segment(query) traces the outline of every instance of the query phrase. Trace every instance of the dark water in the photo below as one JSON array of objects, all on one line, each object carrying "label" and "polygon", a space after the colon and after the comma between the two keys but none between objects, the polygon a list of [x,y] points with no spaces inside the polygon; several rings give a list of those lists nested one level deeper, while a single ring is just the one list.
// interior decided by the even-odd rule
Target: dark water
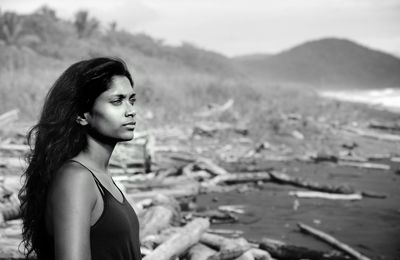
[{"label": "dark water", "polygon": [[[275,238],[291,244],[322,250],[331,250],[331,247],[310,236],[300,232],[296,223],[301,222],[321,230],[331,235],[372,259],[400,259],[400,175],[396,174],[395,170],[389,171],[359,169],[350,167],[340,167],[333,164],[310,164],[294,162],[285,164],[269,163],[278,170],[287,170],[288,174],[307,178],[321,183],[332,184],[346,183],[352,185],[356,190],[377,192],[386,194],[388,197],[384,199],[367,198],[357,201],[340,201],[334,200],[297,198],[299,205],[296,211],[294,205],[296,198],[288,195],[289,191],[302,189],[290,186],[268,183],[260,190],[242,193],[234,192],[222,194],[211,194],[203,195],[198,198],[199,204],[204,206],[231,205],[243,204],[246,208],[246,213],[240,217],[240,223],[212,225],[213,228],[244,230],[244,237],[257,240],[263,237]],[[392,168],[397,169],[399,165],[392,164]]]}]

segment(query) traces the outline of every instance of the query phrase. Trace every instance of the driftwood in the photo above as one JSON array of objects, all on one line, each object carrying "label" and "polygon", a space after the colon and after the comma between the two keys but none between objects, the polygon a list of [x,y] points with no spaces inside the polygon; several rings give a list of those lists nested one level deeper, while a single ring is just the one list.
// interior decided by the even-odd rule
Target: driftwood
[{"label": "driftwood", "polygon": [[221,238],[221,237],[214,235],[204,234],[201,239],[205,244],[210,243],[215,247],[219,247],[219,252],[209,257],[208,260],[220,260],[235,259],[239,257],[243,257],[243,259],[247,259],[253,255],[247,256],[243,256],[252,246],[244,238],[232,239]]},{"label": "driftwood", "polygon": [[319,251],[310,249],[303,247],[293,245],[289,245],[281,241],[271,239],[267,238],[263,238],[259,245],[260,249],[266,250],[270,253],[272,257],[282,260],[302,259],[317,260],[350,260],[347,256],[343,255],[336,251],[326,252]]},{"label": "driftwood", "polygon": [[251,182],[266,181],[270,181],[271,177],[269,173],[267,172],[254,172],[250,173],[238,173],[227,175],[219,176],[215,177],[207,183],[215,185],[224,183],[227,184],[233,184]]},{"label": "driftwood", "polygon": [[286,184],[294,185],[294,186],[306,188],[311,190],[327,192],[331,193],[350,194],[354,193],[353,189],[349,187],[341,185],[341,186],[324,185],[314,182],[300,178],[292,177],[284,173],[281,173],[273,171],[274,172],[270,172],[272,179],[278,182]]},{"label": "driftwood", "polygon": [[212,162],[211,160],[204,158],[199,158],[195,163],[198,168],[202,170],[205,170],[215,175],[226,175],[230,173],[226,171],[226,170]]},{"label": "driftwood", "polygon": [[193,220],[181,229],[182,230],[174,234],[167,240],[156,248],[153,252],[145,256],[143,260],[168,260],[183,253],[189,248],[198,242],[201,236],[211,223],[206,219],[199,218]]},{"label": "driftwood", "polygon": [[21,217],[20,205],[18,204],[16,205],[14,205],[0,209],[0,223],[11,220],[17,219]]},{"label": "driftwood", "polygon": [[191,247],[188,252],[188,258],[191,260],[207,260],[208,258],[209,257],[217,253],[216,252],[216,251],[205,245],[201,243],[197,243],[197,244]]},{"label": "driftwood", "polygon": [[208,228],[207,233],[227,236],[231,238],[237,237],[235,238],[242,236],[244,232],[240,230],[222,229],[209,229]]},{"label": "driftwood", "polygon": [[289,195],[294,196],[300,198],[318,198],[334,200],[360,200],[362,199],[362,195],[358,193],[348,194],[338,194],[321,192],[313,191],[291,191],[290,190]]},{"label": "driftwood", "polygon": [[218,210],[206,210],[208,211],[197,212],[193,213],[193,216],[198,217],[206,217],[210,219],[211,223],[233,223],[238,221],[238,217],[237,217],[231,213]]},{"label": "driftwood", "polygon": [[141,181],[128,182],[124,182],[124,186],[129,190],[130,189],[139,189],[148,190],[158,188],[170,188],[176,186],[197,185],[197,181],[190,177],[184,176],[175,176],[177,177],[155,178],[149,180]]},{"label": "driftwood", "polygon": [[370,122],[368,126],[371,128],[376,129],[384,130],[395,131],[400,131],[400,122]]},{"label": "driftwood", "polygon": [[23,158],[11,157],[0,157],[0,167],[12,168],[16,168],[23,169],[25,166],[26,168],[26,163]]},{"label": "driftwood", "polygon": [[144,215],[140,220],[141,225],[140,226],[140,237],[143,238],[151,234],[155,234],[161,230],[167,228],[172,223],[174,215],[177,214],[173,208],[161,205],[157,205],[149,208],[144,214]]},{"label": "driftwood", "polygon": [[364,137],[367,137],[383,141],[400,141],[400,135],[391,134],[380,132],[363,129],[351,128],[347,128],[344,130],[346,130]]},{"label": "driftwood", "polygon": [[0,150],[12,151],[23,152],[27,152],[31,149],[30,148],[28,145],[20,144],[6,144],[2,143],[4,144],[0,144]]},{"label": "driftwood", "polygon": [[17,109],[13,109],[15,110],[11,110],[0,115],[0,127],[2,127],[15,121],[18,119],[19,110]]},{"label": "driftwood", "polygon": [[339,160],[338,165],[342,166],[346,166],[362,168],[369,169],[386,170],[390,170],[390,165],[374,163],[364,162],[358,162],[344,161],[340,161]]},{"label": "driftwood", "polygon": [[324,241],[338,249],[346,253],[359,260],[369,260],[371,259],[367,257],[358,252],[349,246],[339,241],[335,238],[321,231],[301,223],[298,223],[300,230],[306,233],[308,233]]},{"label": "driftwood", "polygon": [[146,191],[136,192],[131,194],[127,194],[126,197],[128,201],[132,201],[144,199],[149,198],[151,198],[158,194],[162,194],[168,196],[177,197],[181,197],[198,195],[200,192],[200,186],[197,182],[192,185],[187,185],[184,187],[177,187],[173,189],[154,189],[150,191]]}]

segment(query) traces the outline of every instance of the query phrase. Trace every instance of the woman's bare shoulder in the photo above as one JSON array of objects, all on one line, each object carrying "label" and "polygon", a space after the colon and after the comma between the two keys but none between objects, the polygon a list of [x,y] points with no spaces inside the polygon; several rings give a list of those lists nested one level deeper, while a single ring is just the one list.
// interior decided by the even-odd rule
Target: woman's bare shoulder
[{"label": "woman's bare shoulder", "polygon": [[93,204],[96,199],[95,187],[94,182],[92,175],[88,169],[79,164],[75,162],[68,162],[63,165],[60,168],[55,174],[51,184],[49,188],[50,201],[58,203],[60,200],[71,199],[78,199],[77,203],[78,202],[87,203]]}]

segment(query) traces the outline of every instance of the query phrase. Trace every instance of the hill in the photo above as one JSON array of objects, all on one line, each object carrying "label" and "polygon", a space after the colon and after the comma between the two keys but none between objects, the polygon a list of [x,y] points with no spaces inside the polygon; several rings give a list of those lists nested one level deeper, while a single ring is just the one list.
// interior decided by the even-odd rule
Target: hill
[{"label": "hill", "polygon": [[246,57],[241,57],[236,60],[247,73],[268,82],[284,82],[314,84],[321,86],[330,86],[373,87],[377,88],[386,87],[400,87],[400,59],[388,54],[368,48],[348,40],[332,38],[327,38],[308,42],[279,53],[274,55],[261,55]]},{"label": "hill", "polygon": [[156,115],[163,117],[167,113],[171,115],[178,114],[182,109],[190,111],[200,106],[215,102],[225,102],[232,92],[237,92],[246,84],[243,75],[230,59],[220,54],[197,47],[189,43],[185,43],[180,46],[171,46],[164,44],[162,40],[156,39],[144,34],[132,34],[118,28],[114,25],[104,25],[85,11],[76,12],[75,20],[69,21],[57,17],[55,11],[48,7],[42,7],[33,13],[25,15],[21,15],[13,12],[0,13],[0,59],[1,63],[0,72],[0,113],[18,107],[24,117],[31,118],[38,115],[46,92],[58,76],[70,65],[78,60],[101,56],[116,56],[124,59],[133,73],[141,107],[151,107]]}]

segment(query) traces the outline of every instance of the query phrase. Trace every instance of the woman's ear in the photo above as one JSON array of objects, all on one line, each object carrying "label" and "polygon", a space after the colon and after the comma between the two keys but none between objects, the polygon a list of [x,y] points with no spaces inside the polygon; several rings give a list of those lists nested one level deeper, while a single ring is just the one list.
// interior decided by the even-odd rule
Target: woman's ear
[{"label": "woman's ear", "polygon": [[76,121],[79,124],[83,126],[89,125],[88,124],[88,122],[86,118],[86,114],[85,112],[82,116],[80,115],[77,116]]}]

